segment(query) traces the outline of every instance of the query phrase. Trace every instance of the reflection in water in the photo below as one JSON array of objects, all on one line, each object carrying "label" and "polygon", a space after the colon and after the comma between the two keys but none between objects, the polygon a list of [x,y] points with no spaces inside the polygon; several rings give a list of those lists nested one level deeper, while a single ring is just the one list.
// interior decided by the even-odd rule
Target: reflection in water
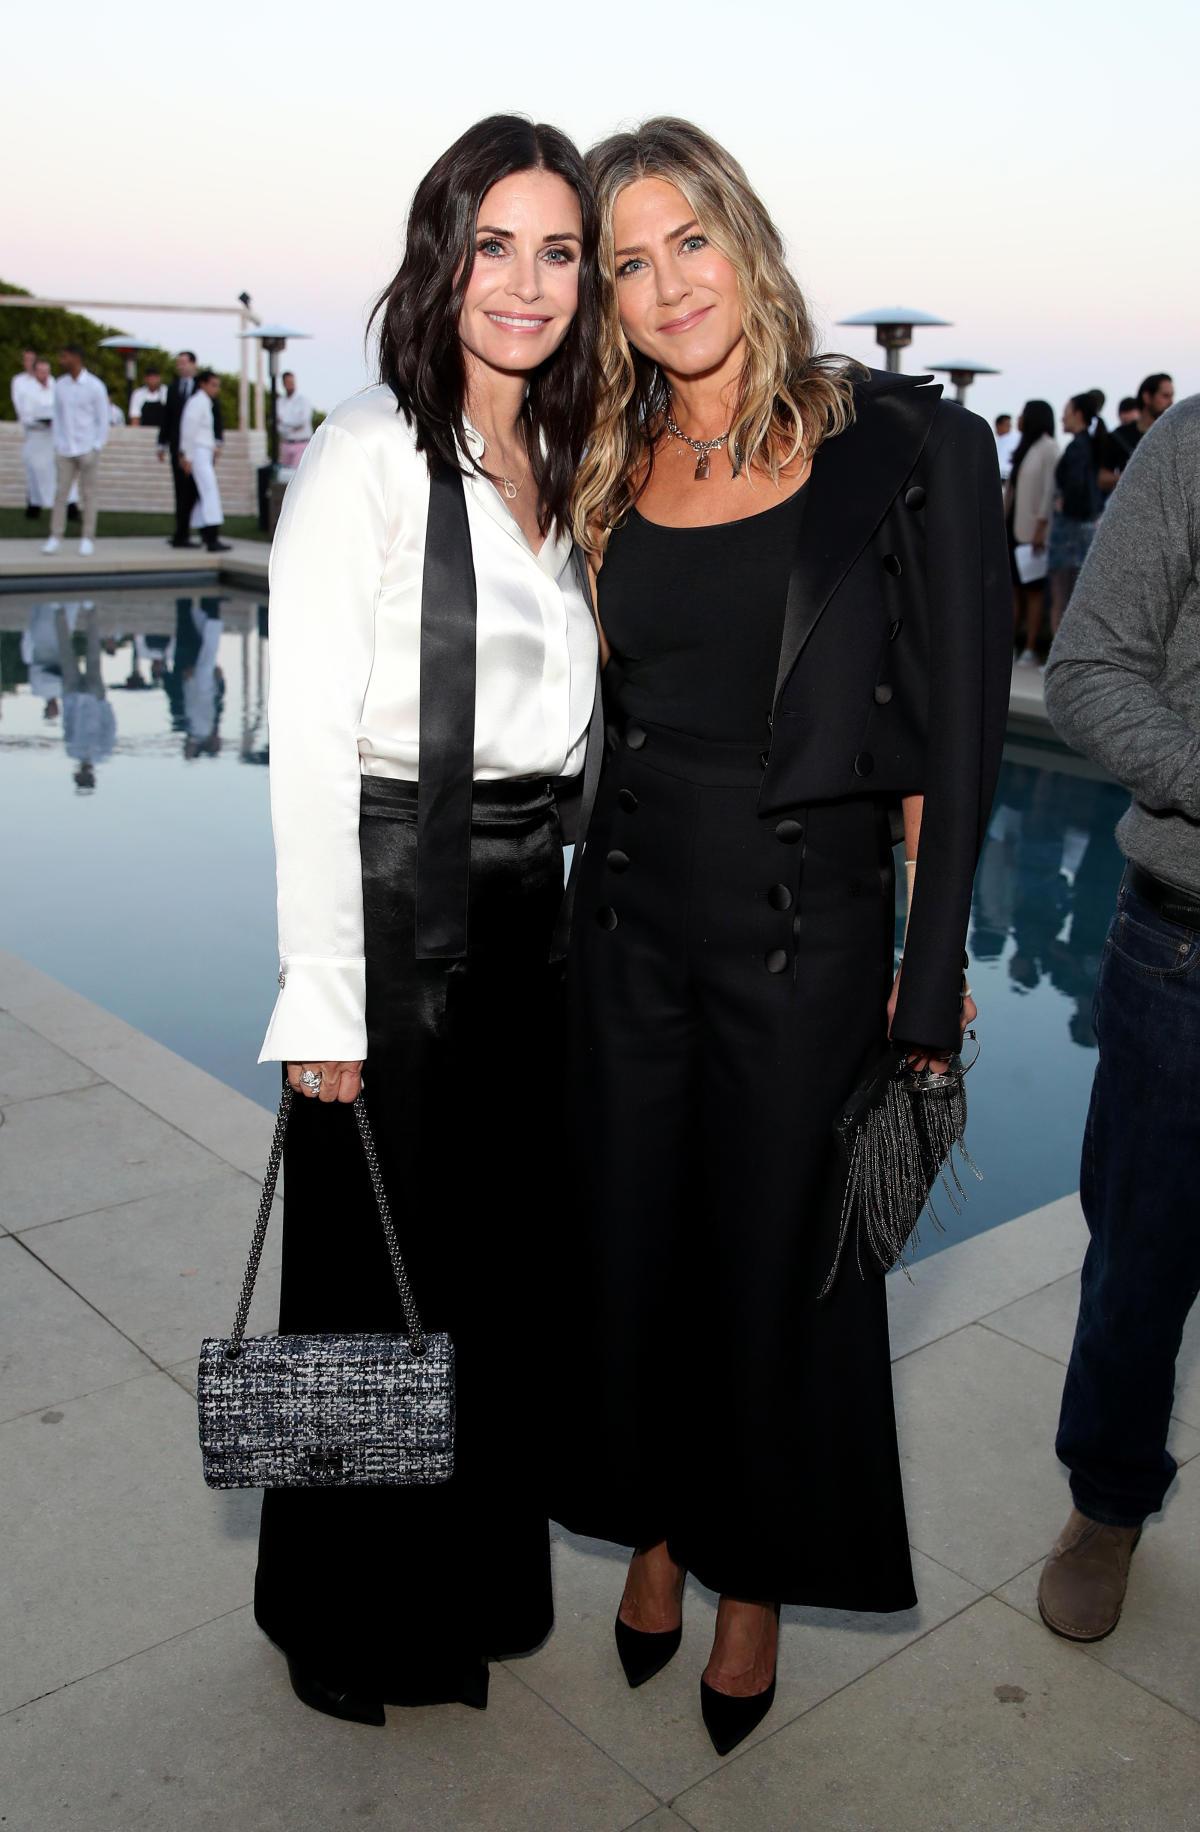
[{"label": "reflection in water", "polygon": [[[116,743],[116,721],[101,672],[101,641],[96,603],[89,601],[81,605],[59,605],[54,608],[61,671],[63,731],[66,753],[78,765],[72,777],[79,793],[91,793],[97,786],[96,766],[111,757]],[[74,637],[81,621],[84,650],[82,663],[76,651]]]},{"label": "reflection in water", "polygon": [[1090,1013],[1097,972],[1123,861],[1112,831],[1129,798],[1120,788],[1071,770],[1009,759],[1003,767],[977,875],[968,948],[975,963],[1000,962],[1011,941],[1006,970],[1011,991],[1029,995],[1045,981],[1070,1001],[1067,1030],[1072,1042],[1084,1049],[1096,1048]]},{"label": "reflection in water", "polygon": [[[184,595],[171,586],[100,594],[86,607],[0,593],[0,849],[5,875],[0,942],[268,1107],[278,1101],[277,1072],[255,1065],[277,973],[273,871],[266,770],[234,767],[267,762],[269,661],[266,606],[259,596],[208,587]],[[947,1235],[924,1229],[926,1251],[1004,1221],[1077,1188],[1080,1144],[1096,1054],[1089,1009],[1122,864],[1112,833],[1127,796],[1059,748],[1030,740],[1010,744],[981,857],[969,934],[982,1055],[968,1082],[970,1152],[985,1173],[960,1219],[946,1211]],[[64,736],[74,772],[103,778],[102,791],[82,805],[63,766]],[[79,884],[103,884],[105,893],[80,913]]]}]

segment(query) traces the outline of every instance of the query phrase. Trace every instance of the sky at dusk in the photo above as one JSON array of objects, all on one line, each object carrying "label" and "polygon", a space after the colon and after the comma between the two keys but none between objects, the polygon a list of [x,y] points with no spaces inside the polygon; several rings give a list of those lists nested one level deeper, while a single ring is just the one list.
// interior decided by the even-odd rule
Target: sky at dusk
[{"label": "sky at dusk", "polygon": [[[854,6],[692,3],[654,8],[643,0],[507,10],[475,0],[417,8],[356,0],[275,8],[223,0],[185,11],[134,0],[100,30],[95,6],[61,0],[36,61],[48,81],[6,84],[6,180],[0,208],[0,277],[52,298],[232,303],[247,289],[258,313],[312,333],[286,357],[316,405],[326,409],[369,379],[362,344],[368,307],[399,261],[407,201],[427,165],[474,118],[504,109],[555,122],[582,145],[655,112],[686,115],[726,142],[774,214],[830,346],[882,363],[869,332],[837,329],[836,319],[873,306],[903,304],[952,320],[952,329],[918,331],[905,369],[967,357],[1003,371],[974,385],[969,404],[985,415],[1100,385],[1114,405],[1150,369],[1171,371],[1181,394],[1200,390],[1195,98],[1200,62],[1200,8],[1172,0],[1017,0],[991,7],[936,0],[859,0]],[[128,331],[236,369],[235,322],[126,311],[98,314]]]}]

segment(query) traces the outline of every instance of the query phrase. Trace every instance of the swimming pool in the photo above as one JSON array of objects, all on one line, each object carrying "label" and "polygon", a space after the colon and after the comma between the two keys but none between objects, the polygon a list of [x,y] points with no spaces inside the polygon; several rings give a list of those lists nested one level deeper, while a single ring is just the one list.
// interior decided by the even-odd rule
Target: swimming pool
[{"label": "swimming pool", "polygon": [[[267,789],[266,596],[199,584],[99,593],[87,601],[0,594],[0,846],[4,863],[0,943],[259,1102],[275,1106],[279,1071],[255,1062],[276,990],[273,865]],[[1122,864],[1112,830],[1128,798],[1077,758],[1050,743],[1022,740],[1009,744],[976,884],[969,945],[982,1055],[968,1080],[970,1151],[984,1173],[961,1218],[939,1203],[946,1235],[923,1227],[925,1253],[1073,1191],[1096,1049],[1089,1018],[1094,980]],[[64,697],[62,666],[75,671],[75,693]]]}]

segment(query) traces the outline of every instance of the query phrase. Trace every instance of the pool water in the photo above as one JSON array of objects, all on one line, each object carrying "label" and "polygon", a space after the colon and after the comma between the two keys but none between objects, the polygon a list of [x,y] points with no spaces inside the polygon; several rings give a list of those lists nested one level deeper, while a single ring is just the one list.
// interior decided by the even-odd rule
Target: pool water
[{"label": "pool water", "polygon": [[[255,1061],[276,991],[273,867],[267,781],[265,598],[214,586],[103,592],[82,603],[0,594],[0,855],[4,862],[0,943],[267,1107],[277,1100],[278,1069]],[[1024,741],[1009,745],[976,883],[969,943],[981,1054],[967,1081],[970,1152],[984,1173],[961,1216],[939,1202],[945,1235],[923,1226],[922,1253],[986,1229],[1077,1188],[1080,1142],[1096,1053],[1089,1007],[1122,864],[1112,833],[1128,797],[1058,746]]]}]

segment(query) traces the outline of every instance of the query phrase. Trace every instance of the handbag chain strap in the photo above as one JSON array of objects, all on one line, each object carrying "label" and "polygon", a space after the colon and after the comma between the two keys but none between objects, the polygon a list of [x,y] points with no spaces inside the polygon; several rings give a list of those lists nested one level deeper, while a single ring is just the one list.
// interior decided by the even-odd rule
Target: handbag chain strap
[{"label": "handbag chain strap", "polygon": [[[399,1245],[378,1162],[378,1157],[362,1094],[352,1104],[401,1303],[412,1354],[419,1357],[426,1351],[424,1331]],[[281,1162],[288,1119],[295,1096],[289,1084],[282,1093],[256,1222],[233,1329],[226,1353],[231,1360],[240,1353],[258,1273]]]}]

